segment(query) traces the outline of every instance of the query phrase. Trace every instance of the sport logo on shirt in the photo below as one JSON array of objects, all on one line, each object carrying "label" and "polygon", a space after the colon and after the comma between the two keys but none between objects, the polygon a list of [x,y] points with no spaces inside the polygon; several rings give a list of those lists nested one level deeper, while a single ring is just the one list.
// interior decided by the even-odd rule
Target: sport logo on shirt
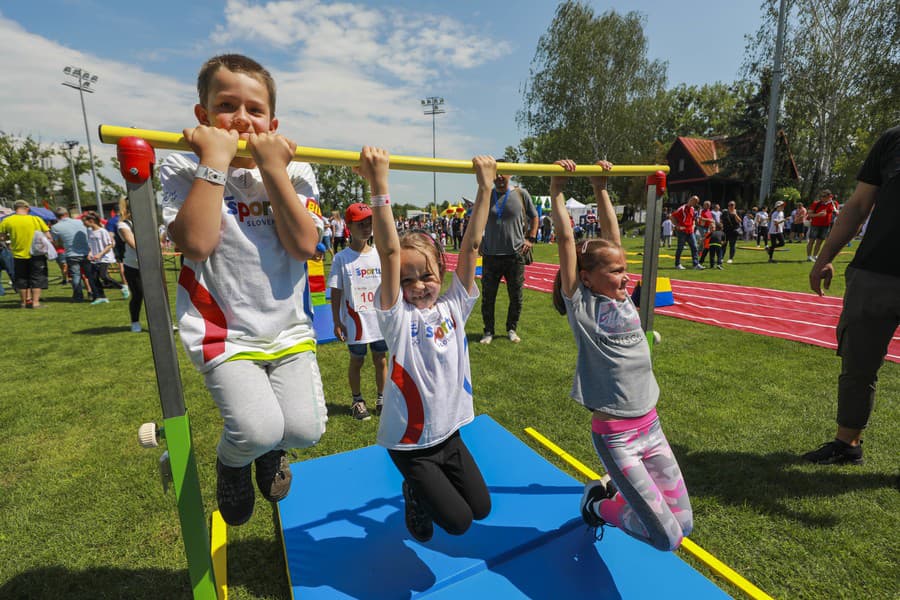
[{"label": "sport logo on shirt", "polygon": [[355,273],[356,277],[363,279],[368,278],[380,278],[381,274],[381,267],[367,268],[355,268]]},{"label": "sport logo on shirt", "polygon": [[239,222],[243,223],[246,219],[250,219],[247,224],[251,226],[270,225],[274,223],[274,219],[271,218],[271,205],[269,201],[254,201],[247,203],[240,201],[236,201],[233,196],[227,196],[225,200],[228,214],[236,215]]}]

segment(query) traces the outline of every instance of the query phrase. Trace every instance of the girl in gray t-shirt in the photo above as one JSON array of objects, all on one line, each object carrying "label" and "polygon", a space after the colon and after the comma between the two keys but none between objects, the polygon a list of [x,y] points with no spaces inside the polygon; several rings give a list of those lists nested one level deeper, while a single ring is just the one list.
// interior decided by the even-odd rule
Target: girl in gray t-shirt
[{"label": "girl in gray t-shirt", "polygon": [[[659,388],[652,370],[650,352],[636,309],[627,292],[627,265],[615,213],[606,190],[606,177],[590,177],[596,198],[601,237],[576,244],[565,203],[564,189],[567,177],[563,175],[551,178],[552,217],[557,236],[560,268],[554,284],[553,301],[558,311],[566,316],[575,338],[578,355],[571,397],[592,411],[592,437],[595,448],[608,474],[600,480],[587,483],[581,502],[582,519],[590,526],[596,528],[608,523],[660,550],[675,550],[692,529],[693,520],[689,497],[677,462],[661,428],[655,409]],[[556,161],[568,171],[575,171],[576,164],[569,160]],[[605,170],[613,169],[611,163],[599,161]]]}]

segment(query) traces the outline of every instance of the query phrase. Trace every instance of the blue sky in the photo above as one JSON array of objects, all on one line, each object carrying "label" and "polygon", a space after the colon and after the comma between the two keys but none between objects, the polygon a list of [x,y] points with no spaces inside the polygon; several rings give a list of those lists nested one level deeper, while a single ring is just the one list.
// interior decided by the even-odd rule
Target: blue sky
[{"label": "blue sky", "polygon": [[[0,130],[15,134],[30,134],[50,144],[73,138],[86,144],[77,91],[62,86],[64,65],[79,66],[99,76],[96,93],[85,96],[95,154],[108,159],[113,149],[98,142],[95,129],[99,123],[176,131],[193,124],[196,72],[204,60],[220,52],[240,52],[257,59],[273,72],[279,87],[277,114],[283,133],[301,145],[354,151],[364,144],[382,145],[395,154],[432,155],[431,117],[424,115],[419,100],[432,95],[444,97],[446,114],[437,116],[437,156],[464,160],[478,153],[498,154],[524,136],[514,121],[537,41],[551,22],[557,3],[550,0],[527,0],[506,2],[410,0],[327,2],[323,0],[265,1],[169,1],[128,3],[97,0],[10,0],[0,5],[0,53],[5,84],[0,89]],[[661,0],[595,1],[589,2],[597,13],[638,11],[644,15],[650,58],[668,61],[668,85],[731,82],[739,75],[746,36],[753,33],[762,21],[759,1],[684,0],[676,5]],[[395,202],[424,205],[432,200],[432,174],[393,173],[391,183]],[[473,176],[437,174],[438,202],[472,196]]]}]

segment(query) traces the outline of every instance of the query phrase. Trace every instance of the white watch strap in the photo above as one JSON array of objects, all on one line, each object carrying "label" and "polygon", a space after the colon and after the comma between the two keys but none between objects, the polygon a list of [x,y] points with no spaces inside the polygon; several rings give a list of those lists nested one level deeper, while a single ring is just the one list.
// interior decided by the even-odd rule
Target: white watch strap
[{"label": "white watch strap", "polygon": [[224,172],[211,168],[205,165],[199,165],[196,170],[194,177],[208,181],[214,184],[225,186],[227,178]]}]

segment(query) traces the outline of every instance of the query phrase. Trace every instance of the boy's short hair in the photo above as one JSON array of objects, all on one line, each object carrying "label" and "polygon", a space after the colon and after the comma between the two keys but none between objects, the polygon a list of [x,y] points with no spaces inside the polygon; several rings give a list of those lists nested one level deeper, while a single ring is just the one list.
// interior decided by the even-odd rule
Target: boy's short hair
[{"label": "boy's short hair", "polygon": [[257,79],[266,86],[269,97],[269,105],[271,116],[275,115],[276,95],[276,89],[274,80],[268,70],[254,60],[239,54],[223,54],[211,58],[204,63],[199,72],[197,82],[197,87],[200,104],[205,107],[208,97],[210,82],[214,74],[222,67],[234,73],[243,73]]}]

